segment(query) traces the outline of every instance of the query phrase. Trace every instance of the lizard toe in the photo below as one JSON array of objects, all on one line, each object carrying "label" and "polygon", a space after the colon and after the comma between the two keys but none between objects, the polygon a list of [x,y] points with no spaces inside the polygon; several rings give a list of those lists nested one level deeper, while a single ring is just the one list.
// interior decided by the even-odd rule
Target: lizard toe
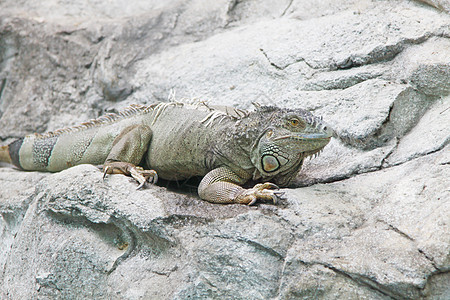
[{"label": "lizard toe", "polygon": [[142,181],[138,186],[136,189],[137,190],[139,190],[146,185],[146,181]]},{"label": "lizard toe", "polygon": [[236,202],[238,203],[251,205],[255,204],[257,200],[272,201],[275,205],[278,201],[283,199],[284,192],[276,191],[280,188],[278,186],[272,183],[267,182],[265,183],[261,183],[257,184],[252,188],[247,190],[238,197]]},{"label": "lizard toe", "polygon": [[107,174],[121,174],[133,177],[139,184],[137,189],[142,189],[145,185],[147,181],[154,184],[157,182],[158,178],[156,171],[152,170],[144,170],[142,167],[136,166],[130,163],[124,162],[107,162],[103,167],[103,180]]},{"label": "lizard toe", "polygon": [[286,200],[286,197],[284,197],[285,193],[285,192],[276,191],[272,193],[274,194],[273,200],[274,205],[275,204],[280,200]]},{"label": "lizard toe", "polygon": [[277,185],[270,182],[266,182],[264,183],[260,183],[255,185],[254,188],[257,189],[261,190],[268,189],[274,189],[278,190],[280,188]]},{"label": "lizard toe", "polygon": [[147,182],[154,184],[156,184],[158,180],[158,176],[156,171],[152,170],[143,170],[139,172],[145,177]]}]

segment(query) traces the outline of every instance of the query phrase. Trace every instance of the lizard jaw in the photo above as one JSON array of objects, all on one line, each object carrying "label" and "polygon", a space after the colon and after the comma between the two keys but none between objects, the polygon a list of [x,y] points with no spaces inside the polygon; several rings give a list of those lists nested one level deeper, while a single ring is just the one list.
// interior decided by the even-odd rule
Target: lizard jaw
[{"label": "lizard jaw", "polygon": [[300,155],[300,159],[303,159],[309,157],[311,161],[314,158],[318,157],[323,151],[324,147],[321,148],[316,150],[310,151],[301,152]]}]

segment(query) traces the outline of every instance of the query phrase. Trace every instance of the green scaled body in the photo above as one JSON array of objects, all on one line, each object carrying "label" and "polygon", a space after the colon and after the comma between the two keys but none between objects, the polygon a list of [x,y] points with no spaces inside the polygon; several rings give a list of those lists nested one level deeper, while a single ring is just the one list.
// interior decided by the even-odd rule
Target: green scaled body
[{"label": "green scaled body", "polygon": [[[199,187],[200,198],[217,203],[242,203],[251,204],[259,199],[276,201],[281,193],[274,191],[279,187],[271,183],[260,184],[251,189],[245,189],[240,186],[249,180],[272,181],[282,186],[289,184],[301,167],[304,158],[320,152],[329,141],[333,132],[320,119],[301,109],[290,110],[273,107],[257,107],[256,111],[249,112],[228,107],[209,106],[203,103],[193,105],[171,102],[146,106],[134,105],[117,114],[110,114],[74,127],[44,134],[29,135],[10,144],[0,148],[0,161],[11,163],[24,170],[46,171],[55,172],[80,164],[104,165],[105,173],[119,173],[132,176],[142,184],[151,177],[157,176],[170,180],[180,180],[195,176],[205,176]],[[152,171],[135,168],[139,165]]]}]

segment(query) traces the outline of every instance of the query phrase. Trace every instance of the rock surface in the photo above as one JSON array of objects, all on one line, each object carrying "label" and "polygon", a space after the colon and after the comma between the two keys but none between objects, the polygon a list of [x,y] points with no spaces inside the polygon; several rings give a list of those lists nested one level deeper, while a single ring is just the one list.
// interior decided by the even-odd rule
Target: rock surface
[{"label": "rock surface", "polygon": [[210,1],[72,1],[63,5],[59,1],[7,0],[0,3],[0,140],[3,144],[31,132],[42,132],[76,124],[134,103],[148,104],[157,101],[196,99],[250,109],[251,102],[309,109],[329,122],[338,135],[318,158],[307,162],[291,188],[285,189],[288,199],[277,206],[262,204],[252,207],[215,205],[199,200],[194,188],[178,189],[154,186],[138,191],[130,179],[115,174],[103,182],[99,170],[84,164],[56,174],[21,172],[8,167],[0,168],[0,296],[5,299],[63,299],[84,298],[107,299],[392,299],[449,299],[450,289],[450,19],[447,1],[379,1],[331,0],[315,1],[230,0]]}]

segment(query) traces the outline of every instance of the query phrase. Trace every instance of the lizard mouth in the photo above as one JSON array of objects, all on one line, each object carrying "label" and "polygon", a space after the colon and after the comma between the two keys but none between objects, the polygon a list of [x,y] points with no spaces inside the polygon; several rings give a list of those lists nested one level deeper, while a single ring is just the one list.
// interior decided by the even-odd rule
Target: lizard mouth
[{"label": "lizard mouth", "polygon": [[274,141],[286,139],[301,140],[305,141],[306,140],[328,140],[328,142],[331,138],[331,136],[327,134],[319,133],[313,133],[315,134],[311,134],[291,135],[287,135],[274,138]]},{"label": "lizard mouth", "polygon": [[[330,134],[324,133],[315,133],[313,134],[289,135],[274,138],[274,141],[285,140],[289,139],[292,140],[300,141],[304,143],[306,142],[310,146],[301,146],[304,150],[299,153],[299,158],[302,159],[310,157],[310,159],[318,157],[323,150],[326,145],[330,142],[331,138]],[[303,148],[309,148],[308,150]]]}]

